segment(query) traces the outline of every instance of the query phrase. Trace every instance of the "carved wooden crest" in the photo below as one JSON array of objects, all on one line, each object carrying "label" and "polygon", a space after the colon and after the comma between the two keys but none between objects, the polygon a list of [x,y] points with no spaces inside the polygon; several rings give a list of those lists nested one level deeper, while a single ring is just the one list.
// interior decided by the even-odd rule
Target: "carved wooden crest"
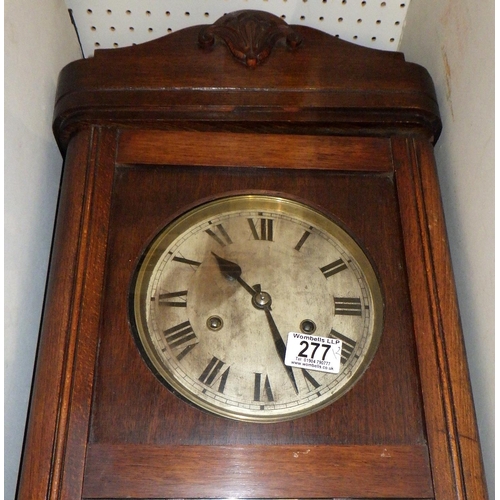
[{"label": "carved wooden crest", "polygon": [[254,67],[261,63],[267,58],[278,41],[285,39],[287,47],[292,50],[298,47],[302,41],[302,37],[280,18],[267,12],[244,10],[225,15],[212,25],[203,28],[199,34],[199,43],[202,48],[211,48],[218,39],[224,42],[237,60],[249,67]]}]

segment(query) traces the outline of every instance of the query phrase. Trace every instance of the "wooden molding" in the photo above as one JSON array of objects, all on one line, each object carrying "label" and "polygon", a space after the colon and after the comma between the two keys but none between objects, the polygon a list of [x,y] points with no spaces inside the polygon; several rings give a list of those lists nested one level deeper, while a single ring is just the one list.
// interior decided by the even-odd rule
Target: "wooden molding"
[{"label": "wooden molding", "polygon": [[[433,83],[427,71],[418,65],[405,62],[403,54],[366,48],[330,36],[318,30],[300,25],[287,26],[281,19],[266,15],[267,28],[255,20],[263,17],[262,13],[243,13],[230,16],[227,23],[203,27],[197,26],[187,28],[147,43],[120,49],[97,50],[93,58],[72,62],[63,69],[59,78],[54,115],[54,133],[63,152],[70,139],[83,126],[94,125],[172,129],[205,130],[209,129],[269,132],[332,135],[391,135],[404,130],[406,134],[419,133],[435,141],[440,134],[441,124]],[[235,57],[249,65],[267,60],[252,70],[236,62]],[[213,47],[204,51],[199,47],[200,28],[201,38]],[[285,43],[290,49],[298,44],[299,38],[304,40],[297,49],[285,51]],[[239,15],[246,22],[238,24]],[[232,47],[236,57],[226,46]]]}]

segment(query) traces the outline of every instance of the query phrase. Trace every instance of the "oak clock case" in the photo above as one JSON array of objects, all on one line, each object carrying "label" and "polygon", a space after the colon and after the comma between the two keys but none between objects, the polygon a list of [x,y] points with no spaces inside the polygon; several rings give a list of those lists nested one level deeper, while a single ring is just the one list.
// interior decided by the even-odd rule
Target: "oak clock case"
[{"label": "oak clock case", "polygon": [[[144,254],[137,269],[131,293],[131,315],[133,328],[144,357],[163,382],[190,402],[219,415],[244,421],[273,422],[301,417],[322,408],[344,394],[363,373],[375,353],[382,328],[382,297],[375,273],[367,257],[351,237],[330,219],[310,207],[287,198],[254,194],[226,197],[196,207],[170,223],[154,240]],[[300,354],[312,364],[306,368],[292,368],[285,360],[287,335],[293,331],[302,339]],[[340,373],[318,371],[313,363],[330,364],[328,352],[334,346],[326,338],[344,342],[337,355],[342,366]]]},{"label": "oak clock case", "polygon": [[[277,16],[257,11],[242,11],[226,15],[211,26],[192,27],[136,47],[97,51],[92,59],[73,62],[60,72],[53,125],[65,162],[49,279],[18,492],[19,500],[219,498],[487,499],[479,444],[432,148],[441,130],[433,83],[424,68],[404,61],[402,54],[366,49],[303,26],[290,26]],[[285,367],[282,353],[289,332],[343,341],[339,375]]]}]

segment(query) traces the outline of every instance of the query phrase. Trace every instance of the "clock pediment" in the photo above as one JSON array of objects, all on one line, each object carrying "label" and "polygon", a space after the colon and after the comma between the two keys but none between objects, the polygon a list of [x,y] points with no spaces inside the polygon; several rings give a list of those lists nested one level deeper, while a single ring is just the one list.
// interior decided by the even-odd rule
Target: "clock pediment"
[{"label": "clock pediment", "polygon": [[[77,127],[76,122],[108,123],[110,114],[125,125],[136,124],[142,119],[153,119],[159,128],[171,126],[180,119],[195,122],[227,123],[246,122],[265,124],[273,121],[292,122],[309,127],[325,128],[324,133],[339,133],[346,128],[363,128],[367,134],[380,134],[380,125],[384,122],[387,134],[398,127],[420,131],[435,141],[439,136],[441,125],[433,83],[427,71],[419,65],[405,62],[403,54],[366,48],[339,39],[312,28],[297,25],[289,26],[280,19],[262,12],[242,11],[230,17],[229,26],[218,22],[210,26],[190,27],[138,46],[116,49],[97,50],[92,58],[71,63],[61,71],[54,115],[54,128],[63,148]],[[250,68],[238,61],[255,58],[255,67]],[[207,37],[211,42],[200,45],[199,40]],[[245,44],[253,55],[245,55]],[[228,46],[239,54],[236,58]],[[254,40],[258,32],[260,36],[258,43]],[[235,30],[240,18],[240,28]]]}]

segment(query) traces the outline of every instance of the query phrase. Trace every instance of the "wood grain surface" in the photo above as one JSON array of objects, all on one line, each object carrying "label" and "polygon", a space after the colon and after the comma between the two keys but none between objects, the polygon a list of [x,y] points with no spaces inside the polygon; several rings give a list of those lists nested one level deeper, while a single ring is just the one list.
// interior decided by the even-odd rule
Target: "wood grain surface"
[{"label": "wood grain surface", "polygon": [[432,496],[432,485],[430,479],[427,450],[425,446],[374,446],[366,447],[344,446],[249,446],[211,447],[189,446],[165,447],[110,445],[90,445],[87,463],[84,496],[92,498],[185,498],[326,498],[336,496],[356,498],[369,492],[371,498],[428,498]]},{"label": "wood grain surface", "polygon": [[[116,172],[109,238],[106,289],[103,302],[100,351],[96,374],[92,434],[94,442],[120,442],[162,444],[205,444],[209,445],[244,444],[336,443],[341,444],[423,444],[425,439],[410,310],[401,244],[393,244],[401,239],[398,220],[398,209],[394,184],[389,175],[367,175],[318,170],[313,171],[273,169],[192,167],[166,167],[146,165],[121,167]],[[136,265],[146,245],[165,224],[189,207],[216,197],[243,192],[264,192],[284,195],[307,202],[330,214],[352,233],[374,262],[383,290],[386,311],[384,333],[377,353],[368,371],[348,394],[323,411],[295,421],[265,426],[215,418],[188,405],[165,388],[147,367],[136,346],[129,324],[128,291]],[[211,155],[211,147],[204,150],[208,159]],[[136,161],[141,164],[141,154],[137,153]],[[385,246],[381,241],[392,242]]]},{"label": "wood grain surface", "polygon": [[75,130],[84,122],[105,126],[111,123],[128,128],[136,126],[141,121],[156,129],[173,125],[200,127],[208,123],[247,127],[268,124],[292,131],[298,127],[310,135],[318,130],[328,134],[355,135],[361,131],[366,135],[420,132],[435,140],[439,137],[441,126],[432,80],[425,69],[415,64],[405,63],[401,53],[370,49],[352,44],[305,26],[292,26],[304,42],[293,52],[277,46],[264,63],[252,69],[239,63],[221,41],[207,51],[198,46],[199,26],[183,29],[154,41],[127,48],[96,51],[93,58],[71,63],[62,70],[59,79],[54,116],[54,128],[60,147],[64,149]]},{"label": "wood grain surface", "polygon": [[414,311],[415,335],[420,368],[431,460],[435,471],[434,478],[436,498],[487,498],[487,494],[466,361],[455,290],[434,161],[430,145],[425,141],[399,139],[394,140],[394,156],[398,167],[396,175],[401,209],[412,305]]},{"label": "wood grain surface", "polygon": [[[87,172],[85,166],[89,160],[91,139],[91,131],[83,130],[74,138],[67,154],[67,161],[71,166],[65,169],[62,184],[62,193],[59,201],[56,230],[54,238],[54,247],[51,257],[51,272],[47,286],[43,324],[38,348],[34,382],[30,405],[30,417],[27,428],[17,496],[21,499],[33,499],[56,498],[59,486],[61,470],[64,466],[61,460],[66,437],[65,426],[68,416],[67,398],[68,390],[67,378],[72,375],[68,367],[72,365],[75,342],[75,329],[71,330],[74,298],[79,292],[81,287],[78,270],[78,261],[81,249],[80,244],[83,229],[81,223],[84,211],[84,204]],[[85,168],[77,168],[81,164]]]},{"label": "wood grain surface", "polygon": [[129,163],[226,167],[241,167],[330,170],[369,172],[392,172],[390,140],[382,138],[367,138],[362,141],[352,137],[295,136],[282,134],[261,135],[242,133],[207,132],[203,134],[194,132],[140,131],[126,131],[121,133],[116,163],[131,164]]}]

